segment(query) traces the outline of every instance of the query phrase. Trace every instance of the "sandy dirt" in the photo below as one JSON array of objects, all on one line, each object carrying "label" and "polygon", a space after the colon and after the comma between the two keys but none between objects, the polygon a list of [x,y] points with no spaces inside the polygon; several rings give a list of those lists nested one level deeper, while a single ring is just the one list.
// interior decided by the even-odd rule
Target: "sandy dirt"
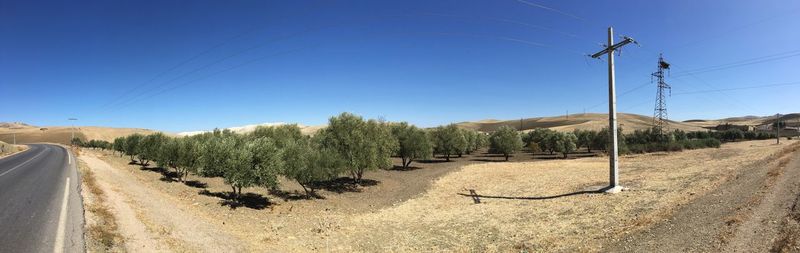
[{"label": "sandy dirt", "polygon": [[[785,217],[788,210],[785,205],[791,205],[794,197],[791,192],[796,190],[795,180],[800,173],[800,167],[785,166],[786,161],[793,156],[800,158],[800,154],[784,154],[778,153],[754,163],[747,164],[742,170],[732,171],[731,176],[715,189],[680,207],[662,222],[644,231],[626,236],[607,245],[604,251],[625,252],[764,252],[771,248],[779,230],[777,225],[779,221]],[[787,151],[796,150],[798,146],[784,145]]]},{"label": "sandy dirt", "polygon": [[[511,163],[485,162],[501,158],[484,155],[467,156],[450,162],[413,163],[416,169],[405,171],[394,170],[369,172],[363,185],[320,190],[321,199],[300,199],[296,183],[283,181],[279,193],[259,188],[244,189],[249,194],[243,206],[232,207],[225,197],[228,189],[219,178],[202,178],[191,176],[188,183],[172,182],[163,171],[127,164],[127,159],[105,152],[89,151],[86,160],[101,168],[98,177],[111,182],[109,186],[126,186],[116,191],[136,212],[137,218],[147,228],[145,232],[168,249],[175,251],[209,249],[220,251],[297,252],[324,251],[336,252],[437,251],[598,251],[612,248],[632,234],[642,234],[680,214],[681,208],[713,195],[716,190],[737,180],[738,175],[749,170],[769,171],[771,164],[764,159],[778,153],[790,143],[778,146],[771,141],[752,141],[724,144],[721,148],[626,156],[621,159],[621,183],[631,189],[612,196],[592,191],[605,185],[608,171],[606,157],[563,160],[533,160],[527,155],[518,155]],[[724,229],[711,234],[719,239]]]},{"label": "sandy dirt", "polygon": [[117,170],[90,153],[86,152],[79,158],[94,172],[100,187],[106,192],[108,205],[112,208],[119,223],[120,232],[125,238],[125,242],[128,252],[156,252],[175,251],[208,252],[237,251],[243,250],[239,241],[224,233],[197,214],[183,206],[170,204],[172,197],[167,195],[160,191],[139,183],[131,175]]}]

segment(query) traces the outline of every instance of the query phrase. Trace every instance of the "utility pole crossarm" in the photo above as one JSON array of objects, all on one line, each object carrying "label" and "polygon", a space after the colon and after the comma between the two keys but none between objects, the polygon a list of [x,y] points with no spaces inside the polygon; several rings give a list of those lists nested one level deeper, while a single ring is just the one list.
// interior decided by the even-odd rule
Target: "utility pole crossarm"
[{"label": "utility pole crossarm", "polygon": [[636,44],[637,42],[633,39],[629,37],[624,37],[623,41],[622,41],[604,49],[590,56],[593,58],[598,58],[603,55],[616,50],[630,43],[632,43]]}]

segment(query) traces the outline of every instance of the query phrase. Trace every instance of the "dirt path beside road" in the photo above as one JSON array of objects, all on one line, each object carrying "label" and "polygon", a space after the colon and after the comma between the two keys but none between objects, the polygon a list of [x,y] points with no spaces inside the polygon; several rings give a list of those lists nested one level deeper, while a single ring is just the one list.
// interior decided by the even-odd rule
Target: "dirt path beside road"
[{"label": "dirt path beside road", "polygon": [[174,198],[162,192],[141,184],[137,179],[128,174],[113,168],[109,164],[88,152],[79,158],[86,163],[93,172],[100,187],[106,192],[107,200],[105,204],[110,206],[119,224],[120,232],[125,239],[126,250],[130,252],[236,252],[245,251],[245,244],[240,243],[238,238],[229,235],[199,215],[183,206],[172,203]]}]

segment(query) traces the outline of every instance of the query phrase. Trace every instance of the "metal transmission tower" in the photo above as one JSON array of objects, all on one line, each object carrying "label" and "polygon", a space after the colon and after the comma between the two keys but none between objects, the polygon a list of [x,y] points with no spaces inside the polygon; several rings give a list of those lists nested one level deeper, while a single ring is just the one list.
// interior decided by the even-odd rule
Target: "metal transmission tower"
[{"label": "metal transmission tower", "polygon": [[613,41],[613,27],[608,27],[608,43],[603,50],[590,56],[593,58],[598,58],[606,54],[608,58],[609,110],[609,136],[610,150],[608,150],[609,154],[610,172],[610,184],[605,192],[614,193],[621,191],[622,187],[618,183],[618,179],[619,175],[618,170],[618,138],[616,108],[615,76],[614,59],[614,52],[620,50],[624,46],[630,43],[638,44],[632,38],[624,37],[622,41],[616,44]]},{"label": "metal transmission tower", "polygon": [[665,95],[664,90],[669,89],[671,94],[671,86],[667,84],[664,80],[664,71],[670,69],[670,64],[666,62],[661,54],[659,56],[658,70],[651,75],[656,78],[658,90],[657,91],[655,106],[653,120],[653,125],[658,128],[659,134],[663,134],[666,131],[668,131],[668,116],[667,112]]}]

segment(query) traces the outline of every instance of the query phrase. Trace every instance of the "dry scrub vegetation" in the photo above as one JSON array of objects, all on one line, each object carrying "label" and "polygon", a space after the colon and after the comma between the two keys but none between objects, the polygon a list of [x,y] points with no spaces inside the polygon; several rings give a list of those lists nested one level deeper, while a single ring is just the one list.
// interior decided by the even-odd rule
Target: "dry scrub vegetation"
[{"label": "dry scrub vegetation", "polygon": [[78,164],[81,175],[81,188],[87,190],[82,192],[86,211],[86,239],[87,251],[92,252],[124,252],[124,239],[118,232],[118,225],[112,212],[106,204],[106,197],[104,192],[98,185],[94,174],[84,162],[80,161]]},{"label": "dry scrub vegetation", "polygon": [[10,144],[0,141],[0,158],[1,158],[15,154],[19,152],[24,151],[28,149],[28,146],[24,145],[16,145]]},{"label": "dry scrub vegetation", "polygon": [[[612,195],[591,192],[607,184],[608,170],[606,157],[510,163],[483,163],[468,165],[436,180],[426,192],[403,202],[381,206],[364,197],[376,192],[402,190],[402,185],[393,185],[389,181],[340,193],[324,192],[325,199],[282,199],[266,190],[252,187],[248,191],[268,198],[254,200],[261,205],[232,209],[214,194],[230,189],[219,178],[189,178],[195,187],[162,180],[160,174],[128,164],[124,157],[97,154],[112,166],[133,176],[132,184],[138,184],[165,192],[164,205],[178,205],[198,214],[196,222],[211,225],[241,241],[246,251],[289,252],[322,251],[341,252],[364,251],[557,251],[598,251],[603,243],[644,228],[662,220],[678,207],[713,189],[743,169],[753,166],[773,166],[764,161],[780,154],[788,144],[775,145],[773,140],[727,143],[720,148],[624,156],[621,162],[621,183],[631,190]],[[290,190],[294,183],[282,180],[281,187]],[[480,200],[477,205],[468,190],[474,190]],[[416,173],[409,171],[392,173]]]}]

